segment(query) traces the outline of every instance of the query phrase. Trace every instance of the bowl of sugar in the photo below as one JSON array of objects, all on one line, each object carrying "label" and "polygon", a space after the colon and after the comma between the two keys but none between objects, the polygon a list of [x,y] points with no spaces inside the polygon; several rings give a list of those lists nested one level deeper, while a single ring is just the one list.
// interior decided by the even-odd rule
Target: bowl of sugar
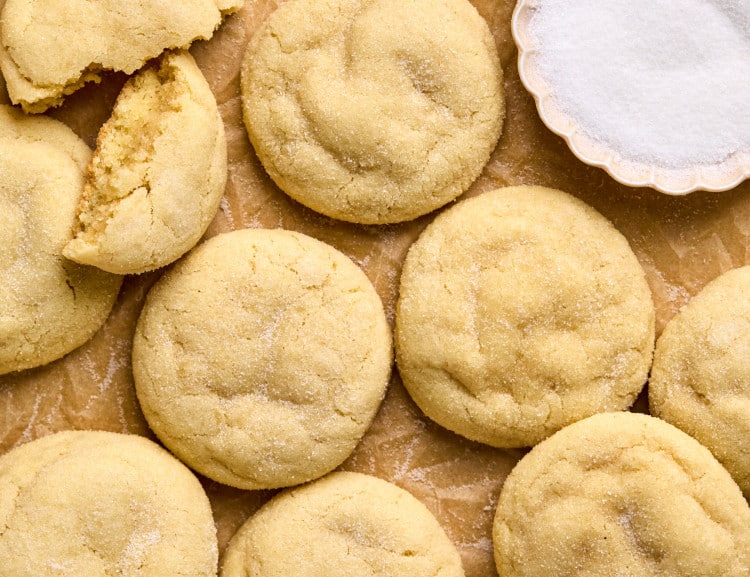
[{"label": "bowl of sugar", "polygon": [[615,179],[629,186],[647,186],[665,193],[679,195],[699,190],[718,191],[731,189],[750,176],[750,2],[731,0],[684,0],[676,2],[584,0],[518,0],[512,19],[512,33],[519,52],[518,65],[522,82],[534,98],[541,118],[547,127],[564,138],[575,155],[584,162],[604,169]]}]

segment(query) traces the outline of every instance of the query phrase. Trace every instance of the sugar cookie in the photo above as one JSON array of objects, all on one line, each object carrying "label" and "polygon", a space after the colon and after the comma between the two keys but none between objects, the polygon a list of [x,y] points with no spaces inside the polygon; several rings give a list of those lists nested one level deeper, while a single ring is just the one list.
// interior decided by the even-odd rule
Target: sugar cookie
[{"label": "sugar cookie", "polygon": [[566,425],[597,412],[623,410],[632,403],[646,381],[654,344],[654,307],[643,271],[624,237],[603,216],[574,197],[553,189],[523,186],[501,189],[465,200],[438,216],[408,251],[403,269],[396,315],[396,361],[405,386],[425,414],[443,426],[473,440],[500,447],[531,446]]},{"label": "sugar cookie", "polygon": [[485,21],[467,0],[293,0],[277,8],[250,41],[243,64],[241,82],[245,124],[254,148],[268,173],[283,191],[306,206],[334,218],[360,223],[379,224],[409,220],[438,208],[461,194],[479,175],[499,137],[504,113],[502,74],[494,41]]},{"label": "sugar cookie", "polygon": [[315,239],[291,231],[250,229],[231,232],[211,238],[186,256],[151,289],[137,326],[133,349],[133,367],[138,398],[151,428],[170,449],[195,470],[219,482],[246,489],[273,488],[301,483],[325,474],[347,459],[375,416],[389,379],[392,361],[390,329],[377,293],[363,272],[343,254]]},{"label": "sugar cookie", "polygon": [[649,382],[649,403],[651,412],[683,430],[708,447],[733,476],[746,496],[750,497],[750,365],[750,267],[742,267],[725,273],[710,283],[681,310],[666,326],[656,345],[653,368]]},{"label": "sugar cookie", "polygon": [[0,64],[11,100],[29,112],[41,112],[62,102],[63,97],[91,81],[98,82],[102,70],[115,70],[131,74],[166,49],[187,47],[193,40],[210,38],[221,22],[222,16],[241,7],[244,0],[97,0],[5,0],[0,21]]},{"label": "sugar cookie", "polygon": [[0,457],[0,558],[3,575],[18,577],[65,576],[73,577],[115,575],[149,577],[176,575],[212,577],[216,575],[218,556],[216,532],[208,499],[196,477],[182,464],[153,442],[138,436],[96,431],[65,431],[22,445]]},{"label": "sugar cookie", "polygon": [[0,213],[4,214],[0,232],[0,375],[45,364],[62,357],[87,341],[105,321],[118,294],[121,277],[68,261],[62,255],[62,249],[71,237],[71,229],[83,183],[83,168],[91,152],[71,130],[61,123],[48,118],[28,118],[5,107],[0,107],[0,150]]},{"label": "sugar cookie", "polygon": [[67,125],[46,116],[33,116],[25,114],[17,108],[6,105],[0,105],[0,137],[7,140],[14,141],[13,147],[32,143],[45,144],[56,148],[70,158],[78,167],[81,172],[85,171],[92,154],[90,149],[83,140],[76,135]]},{"label": "sugar cookie", "polygon": [[184,51],[166,53],[158,63],[146,67],[126,83],[117,100],[111,117],[102,127],[89,169],[79,213],[76,237],[65,247],[64,255],[77,262],[92,265],[116,274],[132,274],[146,272],[173,262],[197,243],[216,213],[226,184],[227,152],[223,123],[210,87],[191,55]]},{"label": "sugar cookie", "polygon": [[371,575],[379,577],[412,577],[418,575],[434,575],[442,577],[464,577],[460,558],[456,549],[429,510],[408,492],[384,480],[357,473],[337,472],[305,486],[282,493],[270,501],[243,525],[230,543],[225,553],[221,577],[286,577],[292,575],[311,577],[344,577],[354,575]]},{"label": "sugar cookie", "polygon": [[565,428],[531,450],[511,472],[502,488],[493,527],[494,550],[498,573],[504,577],[583,577],[625,575],[633,577],[740,577],[750,574],[750,508],[726,470],[695,440],[669,424],[646,415],[623,412],[596,415]]}]

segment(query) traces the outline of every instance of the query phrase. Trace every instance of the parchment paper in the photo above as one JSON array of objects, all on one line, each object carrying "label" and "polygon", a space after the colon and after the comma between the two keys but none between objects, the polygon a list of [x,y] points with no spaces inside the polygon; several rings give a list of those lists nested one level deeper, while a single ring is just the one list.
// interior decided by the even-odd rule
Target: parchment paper
[{"label": "parchment paper", "polygon": [[[722,194],[698,192],[685,197],[670,197],[649,189],[631,189],[617,183],[600,170],[583,165],[539,120],[533,101],[521,85],[516,66],[517,54],[509,31],[513,0],[472,0],[493,31],[504,70],[507,113],[501,140],[484,172],[466,195],[475,195],[504,185],[537,184],[562,189],[585,200],[613,221],[630,242],[647,273],[657,312],[657,333],[687,300],[721,272],[750,262],[750,182]],[[245,45],[261,21],[280,3],[269,0],[246,0],[246,6],[227,21],[211,41],[195,44],[191,49],[215,92],[225,122],[229,148],[229,180],[222,206],[206,236],[238,228],[257,227],[294,229],[332,244],[359,264],[375,285],[392,320],[397,295],[400,267],[409,246],[434,214],[406,224],[376,227],[344,224],[315,214],[289,199],[272,184],[254,155],[242,125],[238,73]],[[390,480],[411,492],[433,511],[461,552],[467,577],[495,576],[491,542],[491,524],[497,497],[505,477],[524,452],[498,450],[464,440],[427,420],[410,400],[394,371],[387,396],[371,429],[343,468],[369,473]],[[110,319],[90,342],[57,362],[41,368],[0,377],[0,453],[32,439],[64,429],[101,429],[152,436],[139,410],[132,380],[130,358],[132,333],[147,290],[161,275],[160,271],[126,279]],[[100,125],[106,120],[125,76],[113,73],[99,85],[87,86],[49,114],[67,123],[93,148]],[[213,505],[221,551],[238,526],[271,496],[272,492],[246,492],[203,481]],[[0,102],[9,102],[3,86]]]}]

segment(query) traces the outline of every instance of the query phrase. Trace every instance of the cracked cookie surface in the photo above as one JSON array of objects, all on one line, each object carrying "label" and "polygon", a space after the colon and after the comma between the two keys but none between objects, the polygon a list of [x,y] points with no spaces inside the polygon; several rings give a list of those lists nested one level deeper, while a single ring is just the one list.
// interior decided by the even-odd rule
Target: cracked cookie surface
[{"label": "cracked cookie surface", "polygon": [[499,189],[461,202],[439,215],[410,248],[402,272],[395,328],[397,365],[406,388],[425,414],[443,426],[473,440],[500,447],[531,446],[567,424],[599,412],[625,409],[633,402],[646,381],[654,344],[654,308],[644,272],[624,237],[598,212],[574,197],[553,189],[523,186]]},{"label": "cracked cookie surface", "polygon": [[0,107],[0,124],[2,128],[0,164],[0,207],[4,220],[0,235],[0,374],[36,367],[58,359],[86,342],[106,320],[119,291],[121,277],[68,261],[61,252],[70,238],[76,207],[83,185],[83,171],[91,152],[79,137],[60,122],[47,118],[30,118],[9,107]]},{"label": "cracked cookie surface", "polygon": [[246,489],[274,488],[301,483],[320,476],[336,467],[349,456],[373,419],[388,384],[392,363],[391,334],[379,297],[363,272],[341,252],[310,237],[289,231],[250,229],[221,234],[203,243],[181,260],[152,288],[138,322],[133,347],[133,366],[137,395],[150,426],[161,440],[188,465],[216,481]]},{"label": "cracked cookie surface", "polygon": [[227,176],[227,149],[223,123],[210,87],[191,55],[184,51],[166,53],[159,62],[146,67],[126,83],[117,100],[111,117],[102,127],[88,171],[78,217],[75,237],[64,249],[65,256],[80,263],[92,265],[116,274],[136,274],[159,268],[176,260],[198,242],[216,213],[223,194]]},{"label": "cracked cookie surface", "polygon": [[716,457],[730,472],[746,496],[750,497],[750,367],[747,362],[750,357],[750,266],[728,271],[711,282],[682,309],[666,326],[656,345],[653,367],[649,383],[649,404],[651,412],[691,435],[711,450]]},{"label": "cracked cookie surface", "polygon": [[221,577],[285,577],[291,575],[314,577],[347,577],[353,575],[375,575],[379,577],[410,577],[414,576],[463,577],[461,561],[457,551],[431,512],[408,492],[386,481],[360,473],[336,472],[303,487],[281,493],[264,506],[242,526],[230,543],[224,557]]},{"label": "cracked cookie surface", "polygon": [[502,74],[494,41],[485,22],[466,0],[292,0],[279,7],[252,38],[243,63],[241,84],[245,124],[254,148],[268,173],[282,190],[311,209],[338,219],[359,223],[380,224],[410,220],[434,210],[460,195],[479,175],[499,137],[504,113]]},{"label": "cracked cookie surface", "polygon": [[213,577],[217,572],[218,547],[210,504],[197,478],[183,465],[155,443],[139,436],[97,431],[66,431],[38,439],[20,446],[0,457],[0,565],[4,574],[16,577],[128,575],[146,577],[169,575],[188,577]]},{"label": "cracked cookie surface", "polygon": [[738,577],[750,574],[750,508],[728,473],[702,445],[675,427],[651,416],[624,412],[597,415],[568,426],[532,449],[512,470],[501,491],[493,527],[494,552],[499,575],[506,577],[612,577],[624,575],[631,577]]},{"label": "cracked cookie surface", "polygon": [[114,70],[131,74],[168,48],[185,48],[194,40],[210,38],[221,22],[223,15],[236,11],[243,4],[243,0],[184,0],[165,2],[157,0],[17,0],[5,0],[0,25],[0,64],[11,100],[29,112],[42,112],[61,103],[64,96],[77,90],[87,82],[99,81],[102,70]]}]

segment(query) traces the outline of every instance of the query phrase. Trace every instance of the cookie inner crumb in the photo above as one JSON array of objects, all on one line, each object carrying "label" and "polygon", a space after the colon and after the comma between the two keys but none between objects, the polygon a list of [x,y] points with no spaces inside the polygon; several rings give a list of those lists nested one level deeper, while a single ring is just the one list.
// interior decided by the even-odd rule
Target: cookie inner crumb
[{"label": "cookie inner crumb", "polygon": [[181,111],[181,100],[187,93],[187,84],[176,81],[177,69],[168,65],[160,68],[152,67],[145,70],[135,78],[135,90],[131,91],[127,105],[114,108],[108,138],[99,140],[100,149],[89,168],[89,179],[85,186],[79,221],[80,229],[79,236],[89,242],[94,242],[106,227],[108,221],[116,211],[119,201],[139,191],[149,192],[150,170],[156,142],[169,120],[169,114]]}]

